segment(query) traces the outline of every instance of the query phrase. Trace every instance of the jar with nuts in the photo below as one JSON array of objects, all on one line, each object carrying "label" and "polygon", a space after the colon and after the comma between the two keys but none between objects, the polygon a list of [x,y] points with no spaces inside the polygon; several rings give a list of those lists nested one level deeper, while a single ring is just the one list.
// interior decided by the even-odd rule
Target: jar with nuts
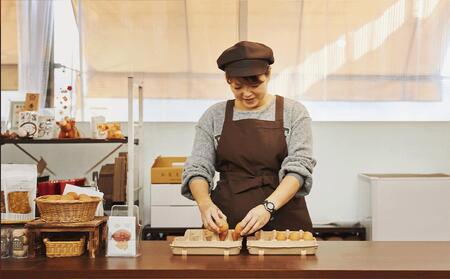
[{"label": "jar with nuts", "polygon": [[15,258],[26,258],[28,255],[28,243],[27,230],[25,229],[14,229],[12,232],[12,256]]}]

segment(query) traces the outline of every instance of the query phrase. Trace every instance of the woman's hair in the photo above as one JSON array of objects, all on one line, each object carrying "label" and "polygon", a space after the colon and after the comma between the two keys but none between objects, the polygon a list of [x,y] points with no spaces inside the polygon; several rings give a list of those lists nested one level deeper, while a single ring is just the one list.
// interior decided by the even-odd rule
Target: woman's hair
[{"label": "woman's hair", "polygon": [[[249,76],[243,77],[238,77],[230,76],[227,71],[225,74],[227,83],[230,84],[232,80],[236,80],[238,83],[243,84],[249,86],[258,86],[265,81],[260,80],[260,75]],[[271,67],[268,67],[264,75],[266,75],[266,77],[270,75]]]}]

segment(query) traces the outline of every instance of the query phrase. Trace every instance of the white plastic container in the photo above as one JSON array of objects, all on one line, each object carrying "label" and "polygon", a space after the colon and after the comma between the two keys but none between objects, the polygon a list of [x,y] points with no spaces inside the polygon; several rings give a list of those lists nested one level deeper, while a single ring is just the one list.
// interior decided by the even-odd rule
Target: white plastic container
[{"label": "white plastic container", "polygon": [[450,175],[444,174],[359,174],[360,189],[359,208],[359,217],[362,224],[366,227],[368,240],[381,241],[450,241]]}]

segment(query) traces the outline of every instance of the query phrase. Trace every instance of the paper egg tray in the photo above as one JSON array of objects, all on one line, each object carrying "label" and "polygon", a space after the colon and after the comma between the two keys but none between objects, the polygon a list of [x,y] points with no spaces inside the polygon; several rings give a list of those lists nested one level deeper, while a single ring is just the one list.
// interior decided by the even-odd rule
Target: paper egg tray
[{"label": "paper egg tray", "polygon": [[[247,247],[250,254],[255,255],[315,255],[318,245],[316,239],[308,240],[301,239],[297,240],[293,240],[289,239],[289,234],[294,232],[293,231],[278,231],[280,233],[285,233],[287,240],[277,240],[277,231],[265,231],[261,231],[254,236],[247,239]],[[303,231],[299,231],[302,238],[303,237]],[[298,234],[298,231],[295,232]]]},{"label": "paper egg tray", "polygon": [[187,229],[183,237],[176,237],[170,245],[173,255],[226,255],[224,256],[232,255],[239,255],[242,245],[242,237],[235,241],[232,240],[232,234],[234,230],[229,230],[226,240],[220,241],[218,234],[216,234],[204,229]]}]

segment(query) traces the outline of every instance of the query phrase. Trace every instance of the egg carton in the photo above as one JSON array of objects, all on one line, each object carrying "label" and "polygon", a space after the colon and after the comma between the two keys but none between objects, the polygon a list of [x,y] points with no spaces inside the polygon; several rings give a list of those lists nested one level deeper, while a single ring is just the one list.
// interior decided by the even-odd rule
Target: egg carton
[{"label": "egg carton", "polygon": [[183,237],[176,237],[170,245],[173,254],[178,255],[222,255],[226,256],[231,255],[239,255],[242,245],[242,237],[240,237],[235,242],[232,238],[232,234],[234,230],[228,230],[228,236],[223,240],[219,240],[219,235],[208,230],[204,229],[187,229]]},{"label": "egg carton", "polygon": [[313,255],[316,253],[318,246],[317,242],[310,232],[296,231],[278,231],[275,230],[271,231],[259,231],[253,236],[247,238],[247,246],[248,250],[251,255]]}]

